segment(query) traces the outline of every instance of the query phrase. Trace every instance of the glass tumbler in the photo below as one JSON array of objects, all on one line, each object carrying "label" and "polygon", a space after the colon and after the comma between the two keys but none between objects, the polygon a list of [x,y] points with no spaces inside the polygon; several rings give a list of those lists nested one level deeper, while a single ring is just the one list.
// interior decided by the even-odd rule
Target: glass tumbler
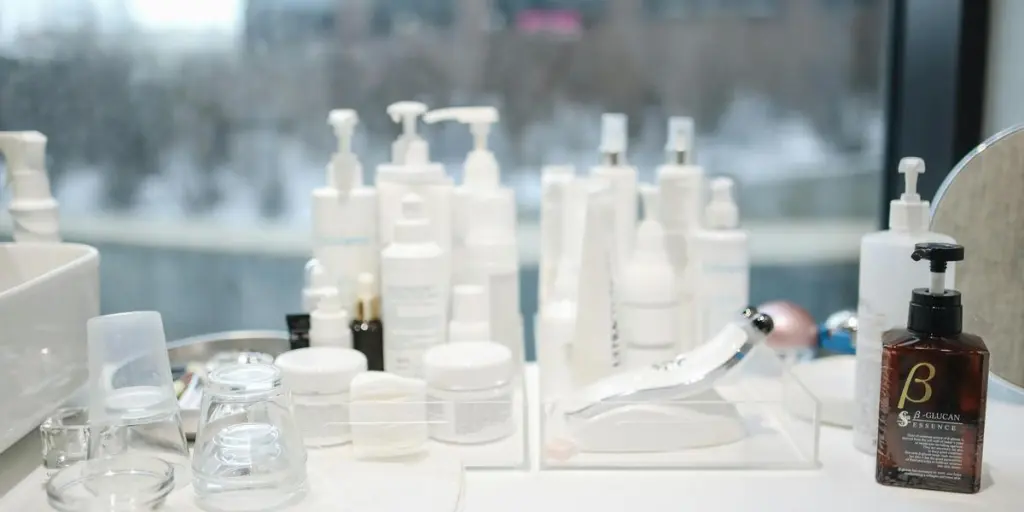
[{"label": "glass tumbler", "polygon": [[89,438],[88,411],[84,408],[76,407],[60,408],[43,421],[39,428],[42,444],[43,466],[50,475],[56,470],[61,469],[88,458]]},{"label": "glass tumbler", "polygon": [[89,458],[101,458],[131,453],[153,456],[165,460],[175,468],[175,480],[178,485],[188,483],[188,449],[173,383],[161,315],[157,312],[147,311],[98,316],[87,321],[90,439]]},{"label": "glass tumbler", "polygon": [[274,366],[265,364],[232,364],[219,367],[208,375],[202,401],[192,463],[193,486],[199,506],[206,511],[223,512],[278,510],[304,499],[307,490],[306,455],[301,436],[292,418],[290,396],[282,387],[280,371]]},{"label": "glass tumbler", "polygon": [[117,456],[81,461],[62,469],[51,476],[45,487],[48,501],[52,508],[61,512],[137,512],[161,509],[167,497],[174,487],[174,468],[163,459],[135,454],[123,454]]}]

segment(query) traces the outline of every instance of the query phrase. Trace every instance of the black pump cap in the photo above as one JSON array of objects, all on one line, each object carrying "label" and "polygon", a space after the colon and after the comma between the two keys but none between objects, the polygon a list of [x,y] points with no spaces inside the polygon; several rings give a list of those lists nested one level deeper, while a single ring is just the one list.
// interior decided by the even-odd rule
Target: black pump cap
[{"label": "black pump cap", "polygon": [[[909,309],[907,327],[912,331],[942,336],[956,335],[962,332],[962,309],[960,292],[950,289],[944,289],[941,294],[933,294],[929,288],[919,288],[913,290]],[[925,259],[930,261],[930,269],[932,273],[945,273],[948,262],[960,261],[964,260],[964,247],[956,244],[936,243],[921,243],[916,245],[911,257],[915,261]]]},{"label": "black pump cap", "polygon": [[750,320],[755,329],[766,335],[770,334],[774,327],[774,322],[771,316],[764,313],[758,313]]}]

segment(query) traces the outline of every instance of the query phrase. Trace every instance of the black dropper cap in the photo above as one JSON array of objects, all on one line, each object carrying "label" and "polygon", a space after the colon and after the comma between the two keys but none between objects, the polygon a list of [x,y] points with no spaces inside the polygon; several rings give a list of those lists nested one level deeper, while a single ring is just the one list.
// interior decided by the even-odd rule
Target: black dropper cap
[{"label": "black dropper cap", "polygon": [[[909,310],[907,328],[912,331],[941,336],[950,336],[962,333],[962,309],[960,292],[950,289],[945,289],[943,284],[943,288],[934,292],[928,288],[918,288],[913,290]],[[921,243],[916,245],[911,257],[915,261],[930,260],[930,269],[932,274],[944,274],[949,262],[963,261],[964,257],[964,247],[956,244],[936,243]]]}]

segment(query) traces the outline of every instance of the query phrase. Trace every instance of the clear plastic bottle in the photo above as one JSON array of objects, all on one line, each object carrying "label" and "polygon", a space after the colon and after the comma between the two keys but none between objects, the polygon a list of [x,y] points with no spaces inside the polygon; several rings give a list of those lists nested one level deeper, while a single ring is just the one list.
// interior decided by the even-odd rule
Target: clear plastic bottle
[{"label": "clear plastic bottle", "polygon": [[[899,171],[905,178],[905,190],[900,199],[891,202],[889,222],[889,229],[865,235],[861,240],[858,312],[858,331],[856,339],[856,362],[854,427],[853,438],[855,448],[865,453],[874,454],[876,449],[882,356],[882,334],[890,329],[905,327],[908,314],[908,301],[914,289],[928,286],[930,278],[927,266],[919,265],[906,256],[914,251],[916,244],[928,242],[956,243],[951,237],[929,231],[929,201],[923,201],[916,191],[917,176],[925,171],[925,164],[920,158],[908,157],[900,160]],[[950,270],[946,275],[948,289],[952,287],[954,271]]]}]

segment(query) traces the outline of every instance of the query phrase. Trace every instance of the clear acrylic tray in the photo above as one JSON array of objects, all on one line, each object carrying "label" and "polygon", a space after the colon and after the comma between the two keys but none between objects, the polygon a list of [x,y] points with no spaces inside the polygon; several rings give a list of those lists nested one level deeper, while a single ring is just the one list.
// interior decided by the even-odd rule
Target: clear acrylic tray
[{"label": "clear acrylic tray", "polygon": [[772,350],[762,345],[752,350],[741,363],[718,381],[713,390],[687,400],[654,403],[616,402],[614,409],[584,420],[566,418],[560,401],[549,399],[543,402],[540,461],[542,469],[614,469],[627,468],[650,469],[810,469],[819,467],[818,447],[820,420],[820,405],[812,393],[791,375]]}]

